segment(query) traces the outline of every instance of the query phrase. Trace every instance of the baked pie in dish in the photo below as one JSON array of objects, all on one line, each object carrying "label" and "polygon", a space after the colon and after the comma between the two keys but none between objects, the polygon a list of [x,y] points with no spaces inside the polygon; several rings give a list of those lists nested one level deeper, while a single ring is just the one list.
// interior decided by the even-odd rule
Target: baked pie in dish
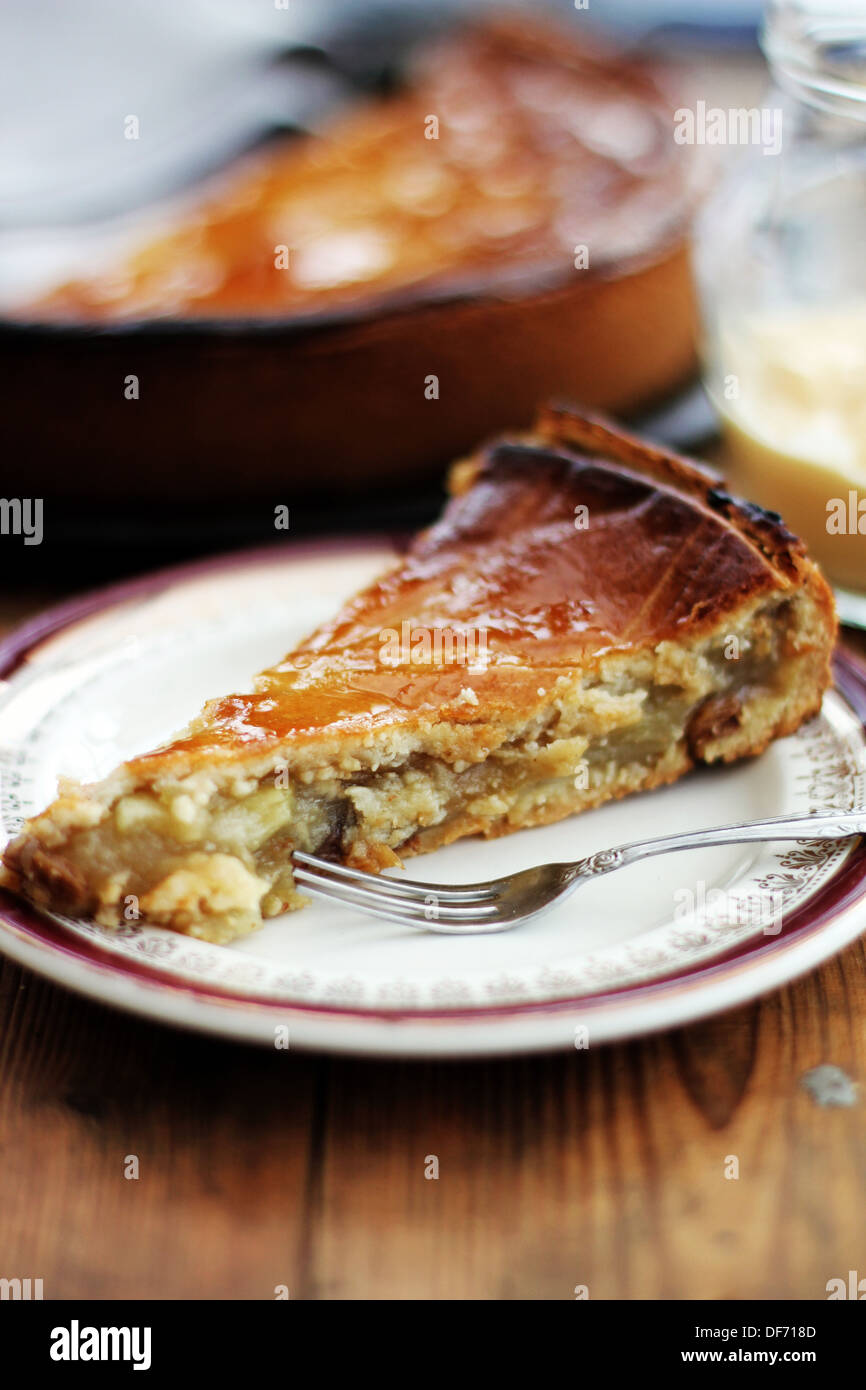
[{"label": "baked pie in dish", "polygon": [[216,698],[175,740],[126,763],[98,785],[63,784],[57,801],[27,824],[5,853],[6,882],[38,904],[114,926],[132,897],[145,920],[215,942],[227,942],[303,901],[293,882],[291,855],[294,847],[377,871],[466,835],[496,836],[553,821],[628,793],[669,783],[695,766],[753,755],[818,711],[829,678],[836,623],[831,591],[802,546],[776,515],[730,497],[699,466],[565,408],[547,408],[532,433],[499,438],[452,468],[450,500],[439,523],[417,537],[401,560],[255,682],[253,692]]},{"label": "baked pie in dish", "polygon": [[[671,117],[679,102],[664,92],[654,67],[587,40],[582,17],[563,23],[523,17],[480,21],[418,48],[399,92],[346,105],[315,134],[276,141],[225,170],[197,200],[121,253],[15,312],[16,332],[0,335],[0,368],[30,408],[7,413],[8,449],[26,459],[33,492],[161,503],[165,496],[199,507],[203,484],[210,503],[264,500],[339,486],[356,495],[425,478],[437,484],[444,464],[502,427],[528,429],[540,402],[562,396],[614,414],[638,410],[682,386],[695,371],[697,320],[687,246],[699,149],[675,144]],[[71,471],[69,417],[80,423],[80,457]],[[129,372],[141,378],[141,397],[131,406],[122,389]],[[53,381],[53,411],[41,410],[46,376]]]},{"label": "baked pie in dish", "polygon": [[592,278],[575,272],[596,271],[616,277],[630,260],[663,258],[684,245],[688,208],[688,166],[672,138],[670,107],[650,67],[574,35],[573,28],[512,18],[476,23],[420,49],[399,94],[353,104],[316,135],[285,139],[240,162],[163,236],[151,239],[124,261],[62,286],[40,303],[48,318],[96,323],[159,319],[281,318],[412,307],[419,302],[485,292],[520,298],[541,289]]}]

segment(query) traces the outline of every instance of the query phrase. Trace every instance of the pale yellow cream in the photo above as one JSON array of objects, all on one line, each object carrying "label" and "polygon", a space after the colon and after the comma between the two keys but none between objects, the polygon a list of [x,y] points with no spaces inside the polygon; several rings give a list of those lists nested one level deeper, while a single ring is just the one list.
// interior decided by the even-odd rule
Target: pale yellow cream
[{"label": "pale yellow cream", "polygon": [[730,317],[720,336],[720,359],[725,376],[716,403],[721,413],[728,447],[724,462],[732,491],[780,512],[791,529],[806,539],[811,553],[833,582],[855,591],[866,592],[866,303],[839,309],[801,309]]}]

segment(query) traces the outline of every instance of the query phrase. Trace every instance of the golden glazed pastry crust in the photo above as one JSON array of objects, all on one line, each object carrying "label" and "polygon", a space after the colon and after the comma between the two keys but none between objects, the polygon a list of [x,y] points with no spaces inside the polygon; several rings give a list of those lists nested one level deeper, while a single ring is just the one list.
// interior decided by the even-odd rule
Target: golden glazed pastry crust
[{"label": "golden glazed pastry crust", "polygon": [[127,763],[95,787],[67,784],[52,807],[28,823],[4,855],[8,882],[38,903],[114,925],[132,895],[145,919],[216,942],[229,940],[301,901],[293,885],[292,848],[328,855],[374,870],[468,834],[498,836],[523,826],[544,824],[620,795],[672,781],[693,766],[755,754],[817,711],[828,683],[836,626],[831,591],[799,542],[775,515],[731,498],[697,465],[649,446],[605,423],[562,408],[543,411],[533,434],[498,439],[453,469],[451,501],[438,524],[418,536],[403,559],[256,681],[253,692],[216,698],[176,740]]},{"label": "golden glazed pastry crust", "polygon": [[161,319],[290,319],[320,327],[339,317],[362,319],[446,300],[494,296],[520,300],[580,280],[610,277],[670,253],[683,240],[688,211],[688,161],[672,138],[670,105],[649,67],[575,37],[575,26],[514,19],[479,22],[419,52],[404,90],[390,97],[356,103],[317,135],[285,139],[240,162],[166,234],[151,240],[122,262],[59,288],[38,305],[39,315],[56,321],[115,322]]}]

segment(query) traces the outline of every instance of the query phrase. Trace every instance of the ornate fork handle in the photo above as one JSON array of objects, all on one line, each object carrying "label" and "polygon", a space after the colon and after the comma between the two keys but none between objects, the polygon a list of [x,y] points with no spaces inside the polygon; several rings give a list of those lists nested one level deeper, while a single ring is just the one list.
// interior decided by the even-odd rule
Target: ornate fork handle
[{"label": "ornate fork handle", "polygon": [[866,810],[786,817],[691,832],[633,843],[600,852],[576,863],[574,867],[580,876],[604,874],[651,856],[679,850],[731,844],[789,839],[796,840],[824,840],[843,839],[866,833]]}]

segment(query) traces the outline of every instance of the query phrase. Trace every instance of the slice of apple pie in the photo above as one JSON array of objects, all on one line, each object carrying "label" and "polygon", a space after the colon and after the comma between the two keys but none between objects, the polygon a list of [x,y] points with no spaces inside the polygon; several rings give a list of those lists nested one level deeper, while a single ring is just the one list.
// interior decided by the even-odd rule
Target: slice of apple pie
[{"label": "slice of apple pie", "polygon": [[836,626],[831,590],[778,516],[729,497],[708,472],[593,419],[553,407],[543,412],[533,434],[496,440],[451,471],[452,498],[439,523],[417,537],[404,558],[255,683],[254,692],[217,698],[178,738],[121,766],[97,785],[64,784],[56,802],[27,824],[5,853],[7,882],[41,905],[116,925],[132,897],[145,920],[215,942],[226,942],[304,900],[293,882],[291,855],[294,847],[375,870],[469,834],[492,836],[553,821],[613,798],[672,781],[694,766],[758,753],[818,710],[828,682]]}]

